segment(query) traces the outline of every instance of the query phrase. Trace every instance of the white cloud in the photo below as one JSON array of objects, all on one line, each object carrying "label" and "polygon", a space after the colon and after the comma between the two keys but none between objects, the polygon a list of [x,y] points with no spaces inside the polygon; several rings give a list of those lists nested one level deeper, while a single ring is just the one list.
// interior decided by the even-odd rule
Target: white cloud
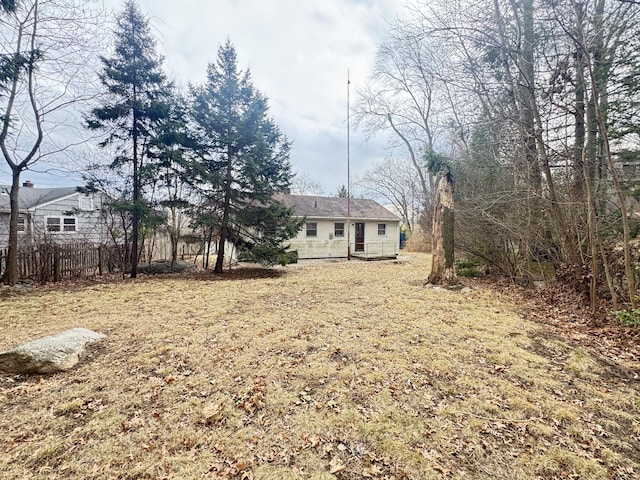
[{"label": "white cloud", "polygon": [[[218,46],[230,38],[236,47],[240,68],[250,67],[255,84],[269,99],[272,116],[293,142],[292,161],[295,170],[306,173],[320,182],[327,193],[334,192],[340,184],[346,183],[346,120],[347,70],[350,72],[352,101],[357,89],[364,85],[371,72],[378,43],[382,41],[388,22],[401,13],[401,0],[180,0],[138,0],[141,8],[149,17],[161,51],[166,56],[165,63],[169,76],[185,87],[188,82],[198,83],[204,80],[207,64],[216,58]],[[362,146],[362,137],[352,131],[351,154],[353,170],[363,169],[385,154],[377,144]],[[116,0],[104,0],[106,7],[120,11],[122,3]]]},{"label": "white cloud", "polygon": [[[377,46],[382,40],[388,22],[396,17],[401,9],[399,0],[358,1],[328,0],[321,2],[313,0],[220,0],[213,2],[186,0],[178,3],[170,0],[141,0],[140,6],[149,16],[166,55],[166,64],[171,76],[182,83],[203,81],[207,63],[215,60],[218,46],[228,38],[235,44],[241,68],[250,67],[256,86],[269,97],[272,114],[283,130],[294,142],[292,160],[295,170],[306,173],[320,181],[326,192],[334,192],[339,184],[346,183],[346,120],[347,70],[350,74],[352,100],[356,90],[365,83],[371,72]],[[364,169],[384,153],[378,145],[377,151],[362,145],[362,137],[352,131],[351,154],[354,170]]]}]

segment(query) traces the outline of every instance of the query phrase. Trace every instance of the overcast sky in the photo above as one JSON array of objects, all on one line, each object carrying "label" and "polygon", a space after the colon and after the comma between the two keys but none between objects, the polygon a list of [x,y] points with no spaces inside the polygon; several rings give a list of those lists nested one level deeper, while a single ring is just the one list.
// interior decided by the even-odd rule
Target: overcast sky
[{"label": "overcast sky", "polygon": [[[168,74],[179,85],[203,82],[208,62],[215,60],[218,46],[229,37],[236,48],[240,67],[250,69],[257,88],[268,97],[272,116],[293,143],[291,158],[294,171],[307,175],[319,183],[327,196],[335,192],[339,185],[346,183],[347,159],[347,71],[350,71],[352,107],[355,102],[356,90],[366,82],[371,72],[377,46],[384,38],[389,22],[401,14],[403,0],[138,0],[141,9],[149,18],[161,52],[165,57],[165,67]],[[363,135],[351,130],[351,171],[353,176],[361,174],[374,162],[385,155],[382,138],[364,143]],[[54,178],[26,171],[21,179],[32,179],[37,186],[57,186],[68,182],[75,177]],[[122,5],[119,0],[104,0],[106,7],[119,11]],[[3,183],[8,183],[7,170],[2,168]]]}]

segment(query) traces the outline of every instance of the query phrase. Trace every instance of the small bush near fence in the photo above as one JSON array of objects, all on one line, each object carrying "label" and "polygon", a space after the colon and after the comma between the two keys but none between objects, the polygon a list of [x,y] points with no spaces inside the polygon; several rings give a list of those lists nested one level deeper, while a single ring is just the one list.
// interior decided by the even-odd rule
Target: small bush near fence
[{"label": "small bush near fence", "polygon": [[[42,243],[30,246],[20,247],[18,251],[18,270],[20,279],[28,279],[42,283],[59,281],[64,278],[99,275],[114,271],[118,262],[113,260],[117,258],[117,253],[114,247],[101,246],[79,243],[66,244]],[[4,273],[7,263],[8,249],[0,249],[0,276]]]}]

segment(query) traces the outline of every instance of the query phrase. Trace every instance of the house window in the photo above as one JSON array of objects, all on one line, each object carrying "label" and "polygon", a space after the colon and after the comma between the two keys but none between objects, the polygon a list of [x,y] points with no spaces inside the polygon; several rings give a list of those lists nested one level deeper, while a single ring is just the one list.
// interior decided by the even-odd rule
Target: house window
[{"label": "house window", "polygon": [[378,235],[381,236],[385,236],[386,234],[386,224],[382,223],[380,224],[378,224]]},{"label": "house window", "polygon": [[77,232],[77,223],[75,217],[47,217],[46,222],[46,231],[54,233],[55,232]]},{"label": "house window", "polygon": [[335,223],[334,226],[334,236],[337,237],[344,237],[344,223]]},{"label": "house window", "polygon": [[63,231],[66,232],[76,232],[76,219],[72,217],[66,217],[68,218],[63,218]]},{"label": "house window", "polygon": [[26,232],[26,217],[22,215],[21,214],[18,218],[17,229],[18,232]]},{"label": "house window", "polygon": [[317,237],[317,222],[307,222],[306,225],[306,236],[309,237]]},{"label": "house window", "polygon": [[61,230],[61,219],[58,217],[48,217],[46,220],[46,228],[47,232],[60,232]]}]

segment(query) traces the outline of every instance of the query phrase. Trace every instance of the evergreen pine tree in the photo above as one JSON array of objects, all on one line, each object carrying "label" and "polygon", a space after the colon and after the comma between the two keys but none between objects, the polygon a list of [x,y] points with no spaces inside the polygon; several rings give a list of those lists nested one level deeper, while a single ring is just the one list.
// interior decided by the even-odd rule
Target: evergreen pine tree
[{"label": "evergreen pine tree", "polygon": [[[17,71],[21,69],[28,61],[28,57],[18,52],[12,52],[12,54],[4,53],[0,53],[0,92],[7,82],[13,78]],[[0,15],[15,12],[17,5],[16,0],[0,0]]]},{"label": "evergreen pine tree", "polygon": [[222,272],[226,243],[230,242],[238,248],[241,258],[266,264],[287,263],[288,257],[282,243],[295,235],[301,226],[301,222],[292,219],[290,210],[273,200],[273,194],[284,191],[290,184],[292,176],[289,160],[290,144],[269,115],[267,99],[254,87],[249,71],[238,70],[236,51],[228,40],[218,51],[217,61],[208,65],[207,78],[203,85],[192,87],[192,115],[203,150],[193,170],[197,174],[194,180],[201,185],[210,218],[214,219],[218,228],[218,253],[214,272]]},{"label": "evergreen pine tree", "polygon": [[336,192],[333,196],[335,197],[342,198],[346,198],[350,195],[349,194],[348,190],[346,186],[347,185],[341,184],[338,188]]},{"label": "evergreen pine tree", "polygon": [[0,12],[4,11],[5,12],[12,12],[16,10],[17,5],[17,1],[15,0],[0,0]]},{"label": "evergreen pine tree", "polygon": [[103,69],[100,78],[107,95],[105,104],[93,109],[87,120],[87,128],[107,131],[107,137],[100,146],[117,145],[118,155],[111,164],[111,169],[124,176],[130,187],[132,225],[131,242],[131,277],[136,278],[139,249],[139,237],[140,223],[146,208],[143,193],[144,180],[143,165],[147,153],[145,149],[154,134],[154,129],[166,114],[167,106],[166,102],[170,89],[162,69],[163,58],[156,53],[156,42],[151,33],[148,20],[142,13],[134,0],[127,0],[117,20],[115,48],[111,58],[102,57]]}]

